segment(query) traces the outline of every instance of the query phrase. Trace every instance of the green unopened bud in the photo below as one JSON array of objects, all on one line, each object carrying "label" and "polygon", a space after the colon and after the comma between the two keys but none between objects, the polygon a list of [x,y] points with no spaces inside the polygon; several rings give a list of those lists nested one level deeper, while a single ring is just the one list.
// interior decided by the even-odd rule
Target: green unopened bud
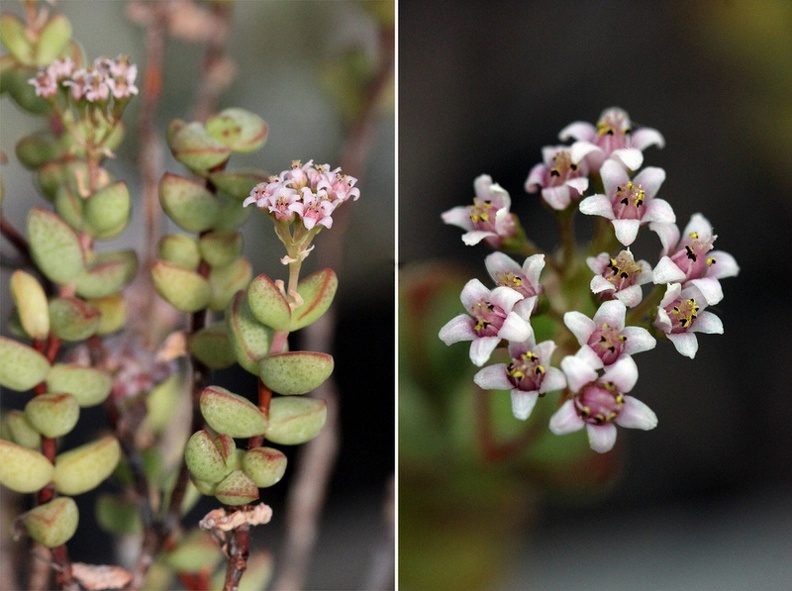
[{"label": "green unopened bud", "polygon": [[112,384],[112,376],[106,371],[90,367],[81,366],[76,364],[54,364],[46,378],[47,387],[50,392],[58,392],[71,394],[80,407],[89,407],[97,405],[105,401],[111,392]]},{"label": "green unopened bud", "polygon": [[90,196],[85,203],[85,219],[91,234],[97,239],[108,239],[118,236],[126,228],[130,218],[130,195],[126,183],[119,181],[107,186]]},{"label": "green unopened bud", "polygon": [[121,457],[120,445],[114,436],[106,436],[97,440],[60,454],[56,458],[55,469],[53,478],[56,490],[64,494],[75,495],[83,493],[93,489],[106,479],[115,469]]},{"label": "green unopened bud", "polygon": [[201,252],[199,248],[198,241],[191,237],[183,234],[170,234],[163,237],[160,241],[158,246],[159,258],[165,261],[191,271],[197,270],[201,260]]},{"label": "green unopened bud", "polygon": [[304,303],[293,311],[289,330],[294,331],[309,325],[319,319],[329,308],[334,298],[338,283],[336,274],[330,269],[323,269],[308,276],[298,283],[297,291]]},{"label": "green unopened bud", "polygon": [[38,267],[50,280],[60,284],[68,284],[74,281],[82,272],[85,266],[85,262],[78,235],[55,213],[39,208],[32,208],[28,217],[28,235],[30,244],[31,254]]},{"label": "green unopened bud", "polygon": [[69,497],[58,497],[33,509],[22,516],[22,522],[31,537],[38,542],[48,548],[54,548],[64,544],[75,534],[79,520],[79,512],[75,501]]},{"label": "green unopened bud", "polygon": [[79,341],[84,340],[95,334],[100,324],[100,312],[84,301],[75,297],[61,297],[50,300],[49,307],[51,330],[57,337],[65,341]]},{"label": "green unopened bud", "polygon": [[217,221],[218,215],[219,203],[215,196],[201,183],[191,179],[170,173],[166,173],[160,182],[159,189],[160,202],[167,215],[178,225],[185,230],[198,233],[211,229]]},{"label": "green unopened bud", "polygon": [[134,250],[128,249],[116,252],[102,253],[96,257],[81,276],[76,280],[76,293],[82,297],[89,298],[101,298],[115,294],[132,281],[136,275],[138,266],[137,255]]},{"label": "green unopened bud", "polygon": [[226,435],[220,435],[213,437],[204,429],[193,434],[189,439],[185,448],[185,462],[192,476],[199,480],[212,483],[216,483],[223,479],[232,469],[228,466],[231,457],[235,455],[236,449],[233,439]]},{"label": "green unopened bud", "polygon": [[248,304],[254,316],[262,323],[278,331],[288,330],[290,326],[292,313],[289,304],[281,290],[268,276],[262,274],[253,279],[248,289]]},{"label": "green unopened bud", "polygon": [[28,402],[25,408],[25,414],[30,424],[44,436],[52,438],[62,437],[71,431],[77,423],[80,414],[78,402],[72,395],[63,393],[49,393],[36,396]]},{"label": "green unopened bud", "polygon": [[238,363],[247,371],[255,375],[259,374],[258,361],[269,353],[273,335],[273,330],[259,322],[253,315],[247,303],[247,293],[243,291],[237,293],[232,300],[226,312],[226,319],[229,341]]},{"label": "green unopened bud", "polygon": [[179,310],[186,313],[191,313],[206,308],[210,301],[212,293],[208,280],[197,273],[163,261],[157,261],[153,266],[151,272],[155,288],[158,294]]},{"label": "green unopened bud", "polygon": [[325,353],[297,351],[268,356],[262,359],[259,363],[260,377],[263,383],[274,392],[286,395],[298,395],[307,393],[319,387],[332,373],[334,366],[334,361],[331,355]]},{"label": "green unopened bud", "polygon": [[30,493],[38,491],[45,487],[52,479],[54,470],[53,466],[47,458],[39,452],[5,440],[0,439],[0,484],[16,492],[23,493]]},{"label": "green unopened bud", "polygon": [[228,367],[235,363],[236,357],[229,341],[225,322],[220,321],[206,327],[191,336],[188,345],[190,353],[197,359],[211,369],[220,369]]},{"label": "green unopened bud", "polygon": [[208,278],[212,289],[212,294],[208,309],[215,311],[220,311],[226,308],[235,294],[239,291],[247,287],[252,276],[252,268],[250,263],[245,257],[241,257],[228,264],[223,266],[212,267]]},{"label": "green unopened bud", "polygon": [[309,441],[319,434],[326,420],[327,406],[324,400],[312,398],[279,397],[272,400],[270,405],[269,424],[265,437],[275,443],[287,445],[296,445]]},{"label": "green unopened bud", "polygon": [[287,458],[282,452],[276,449],[267,447],[260,447],[246,451],[243,456],[242,463],[242,469],[253,480],[257,487],[262,488],[272,486],[281,480],[285,472],[287,464]]},{"label": "green unopened bud", "polygon": [[212,169],[226,161],[231,153],[231,149],[223,143],[209,135],[203,125],[197,122],[186,124],[182,122],[175,122],[171,124],[173,129],[168,133],[168,143],[174,157],[180,162],[192,170],[205,171]]},{"label": "green unopened bud", "polygon": [[259,498],[258,488],[255,483],[250,477],[240,470],[234,470],[219,483],[216,488],[215,493],[216,498],[221,502],[227,505],[241,505],[251,503]]},{"label": "green unopened bud", "polygon": [[225,434],[235,438],[246,438],[263,434],[267,428],[267,419],[259,409],[247,399],[218,386],[211,386],[204,389],[200,397],[200,407],[202,414],[208,425],[218,433]]},{"label": "green unopened bud", "polygon": [[268,132],[268,126],[264,120],[251,112],[238,108],[229,108],[208,119],[206,123],[206,130],[210,136],[221,142],[237,153],[247,153],[257,150],[265,143]]},{"label": "green unopened bud", "polygon": [[28,421],[23,411],[17,410],[11,410],[4,416],[4,422],[12,441],[26,448],[36,450],[40,449],[41,435]]},{"label": "green unopened bud", "polygon": [[50,366],[45,356],[28,346],[9,338],[0,336],[0,382],[0,386],[21,392],[29,390],[44,380],[49,370]]},{"label": "green unopened bud", "polygon": [[227,194],[237,201],[242,201],[250,195],[251,188],[262,182],[266,182],[269,176],[262,171],[253,169],[239,169],[237,170],[224,170],[209,174],[208,177],[215,187]]},{"label": "green unopened bud", "polygon": [[49,333],[49,315],[47,298],[44,290],[36,278],[22,270],[17,270],[11,276],[10,285],[11,293],[18,310],[20,321],[25,331],[32,339],[45,339]]}]

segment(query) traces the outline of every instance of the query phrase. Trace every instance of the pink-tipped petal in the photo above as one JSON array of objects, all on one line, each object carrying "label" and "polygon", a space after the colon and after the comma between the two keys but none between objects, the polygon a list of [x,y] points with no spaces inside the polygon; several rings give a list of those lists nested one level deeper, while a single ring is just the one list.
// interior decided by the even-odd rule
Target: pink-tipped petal
[{"label": "pink-tipped petal", "polygon": [[585,425],[584,421],[579,417],[575,409],[573,400],[567,400],[550,419],[549,424],[549,428],[551,432],[557,435],[562,435],[574,432],[582,429]]},{"label": "pink-tipped petal", "polygon": [[514,388],[511,392],[512,411],[515,418],[522,420],[527,420],[529,417],[535,405],[538,398],[538,392],[534,391],[528,392]]},{"label": "pink-tipped petal", "polygon": [[604,453],[610,451],[614,446],[616,441],[617,433],[616,426],[610,423],[606,423],[601,425],[586,424],[589,443],[591,449],[599,453]]},{"label": "pink-tipped petal", "polygon": [[580,140],[589,140],[596,137],[597,132],[595,127],[590,123],[581,121],[577,121],[570,124],[563,128],[559,134],[559,139],[562,141],[567,141],[571,139]]},{"label": "pink-tipped petal", "polygon": [[473,381],[481,388],[487,390],[507,390],[513,387],[512,383],[509,380],[506,371],[506,364],[501,363],[485,367],[477,372],[474,376]]},{"label": "pink-tipped petal", "polygon": [[524,185],[525,192],[534,193],[538,191],[544,181],[544,176],[545,164],[536,164],[530,171]]},{"label": "pink-tipped petal", "polygon": [[468,208],[464,206],[458,206],[442,213],[441,217],[444,223],[457,226],[470,231],[473,227]]},{"label": "pink-tipped petal", "polygon": [[631,396],[627,395],[624,398],[624,404],[615,421],[619,426],[644,430],[650,430],[656,427],[658,423],[657,415],[644,403]]}]

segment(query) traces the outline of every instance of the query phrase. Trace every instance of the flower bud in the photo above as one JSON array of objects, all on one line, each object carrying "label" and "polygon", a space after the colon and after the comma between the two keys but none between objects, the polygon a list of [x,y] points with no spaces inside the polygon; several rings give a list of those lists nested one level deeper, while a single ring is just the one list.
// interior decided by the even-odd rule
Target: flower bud
[{"label": "flower bud", "polygon": [[60,454],[56,458],[53,480],[57,491],[69,495],[76,495],[92,490],[107,478],[115,469],[121,457],[120,445],[114,436],[106,436],[97,440]]},{"label": "flower bud", "polygon": [[272,442],[285,445],[294,445],[304,443],[314,438],[321,430],[326,420],[327,406],[325,400],[303,397],[299,398],[287,397],[280,397],[272,400],[270,405],[269,422],[265,437]]},{"label": "flower bud", "polygon": [[49,314],[46,294],[36,278],[22,270],[17,270],[11,275],[10,285],[11,293],[18,309],[20,321],[25,331],[32,339],[45,339],[49,332]]},{"label": "flower bud", "polygon": [[75,534],[79,520],[79,512],[75,501],[69,497],[58,497],[29,511],[21,516],[22,522],[31,537],[38,542],[48,548],[53,548],[63,545]]},{"label": "flower bud", "polygon": [[46,437],[55,438],[64,436],[74,428],[78,421],[80,412],[78,402],[72,395],[63,393],[46,393],[48,394],[37,395],[28,402],[25,408],[25,415],[29,423],[39,432]]},{"label": "flower bud", "polygon": [[40,490],[49,483],[53,476],[53,466],[47,458],[41,453],[2,439],[0,439],[0,483],[13,491],[21,493],[32,493]]},{"label": "flower bud", "polygon": [[209,426],[219,433],[228,435],[235,438],[243,438],[257,436],[263,434],[267,428],[267,419],[264,415],[256,406],[246,399],[218,386],[211,386],[203,390],[200,397],[200,408],[203,416]]},{"label": "flower bud", "polygon": [[334,367],[334,361],[332,356],[326,353],[298,351],[267,356],[259,362],[260,378],[265,385],[273,391],[285,395],[295,395],[304,394],[318,388],[331,374]]}]

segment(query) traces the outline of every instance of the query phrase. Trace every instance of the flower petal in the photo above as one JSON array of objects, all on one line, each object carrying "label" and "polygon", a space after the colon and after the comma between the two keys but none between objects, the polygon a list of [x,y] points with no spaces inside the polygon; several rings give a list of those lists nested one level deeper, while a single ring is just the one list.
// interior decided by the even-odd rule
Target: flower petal
[{"label": "flower petal", "polygon": [[625,393],[632,390],[638,378],[638,369],[634,360],[629,356],[622,356],[615,363],[611,365],[606,369],[602,379],[611,382],[618,388],[621,393]]},{"label": "flower petal", "polygon": [[647,201],[654,198],[666,178],[666,174],[664,169],[657,167],[647,167],[638,174],[633,181],[633,183],[641,186],[645,192]]},{"label": "flower petal", "polygon": [[533,336],[533,330],[529,321],[516,312],[510,312],[507,316],[499,332],[499,338],[505,339],[509,341],[515,341],[522,342]]},{"label": "flower petal", "polygon": [[632,285],[612,295],[630,308],[637,306],[642,301],[642,290],[640,285]]},{"label": "flower petal", "polygon": [[474,382],[481,388],[487,390],[506,390],[511,389],[513,385],[508,378],[506,371],[506,364],[501,363],[485,367],[477,372],[473,378]]},{"label": "flower petal", "polygon": [[589,338],[596,328],[595,322],[580,312],[576,311],[572,311],[564,314],[564,323],[576,338],[581,346],[587,343]]},{"label": "flower petal", "polygon": [[648,201],[642,219],[646,223],[650,222],[665,223],[672,223],[676,221],[676,217],[670,204],[664,199],[655,198]]},{"label": "flower petal", "polygon": [[583,386],[596,380],[597,378],[597,372],[594,367],[579,357],[575,356],[567,356],[561,362],[561,367],[566,378],[568,386],[572,392],[577,393]]},{"label": "flower petal", "polygon": [[489,299],[491,295],[490,291],[479,279],[475,278],[468,281],[463,288],[460,297],[460,299],[465,309],[470,309],[476,302]]},{"label": "flower petal", "polygon": [[624,344],[624,353],[631,355],[653,349],[656,345],[656,340],[645,328],[634,326],[627,326],[622,330],[622,334],[626,337]]},{"label": "flower petal", "polygon": [[667,256],[663,256],[653,270],[653,281],[655,284],[674,283],[680,282],[685,280],[686,276],[685,272],[681,269]]},{"label": "flower petal", "polygon": [[565,185],[543,188],[541,194],[546,203],[554,209],[558,211],[564,210],[571,203],[571,196],[569,187]]},{"label": "flower petal", "polygon": [[480,337],[473,340],[470,347],[470,356],[471,360],[476,366],[480,367],[486,363],[501,340],[499,337]]},{"label": "flower petal", "polygon": [[589,140],[596,137],[597,131],[595,127],[590,123],[581,121],[577,121],[570,124],[563,128],[559,134],[559,139],[562,141],[567,141],[571,139],[580,140]]},{"label": "flower petal", "polygon": [[655,145],[659,148],[663,148],[665,144],[664,139],[661,133],[655,129],[651,128],[641,128],[632,133],[632,143],[634,147],[640,150],[643,150],[650,146]]},{"label": "flower petal", "polygon": [[718,279],[723,278],[737,276],[740,270],[738,265],[733,256],[723,251],[714,251],[709,254],[710,258],[714,259],[714,263],[709,266],[707,274],[708,276],[718,278]]},{"label": "flower petal", "polygon": [[539,391],[541,393],[551,392],[565,388],[567,384],[566,379],[563,372],[557,368],[552,366],[546,368],[546,372]]},{"label": "flower petal", "polygon": [[447,346],[457,342],[474,340],[477,336],[473,329],[474,321],[468,314],[462,314],[454,318],[444,325],[439,332],[439,337]]},{"label": "flower petal", "polygon": [[600,170],[601,178],[605,192],[609,196],[614,195],[620,186],[626,183],[630,180],[626,171],[620,163],[614,160],[609,159],[604,162]]},{"label": "flower petal", "polygon": [[591,449],[599,453],[604,453],[610,451],[615,444],[617,433],[616,427],[611,423],[607,423],[600,425],[586,424],[589,443]]},{"label": "flower petal", "polygon": [[615,150],[610,154],[609,158],[614,159],[630,170],[636,170],[643,164],[643,154],[639,149],[633,148],[624,148]]},{"label": "flower petal", "polygon": [[667,338],[672,342],[678,353],[689,358],[693,359],[698,349],[698,342],[696,336],[691,332],[684,332],[686,333],[667,334]]},{"label": "flower petal", "polygon": [[602,194],[598,194],[587,197],[580,201],[579,206],[581,213],[588,215],[597,215],[605,217],[612,220],[614,218],[613,209],[610,201],[606,195]]},{"label": "flower petal", "polygon": [[471,231],[464,234],[462,236],[463,243],[468,246],[473,246],[479,243],[486,238],[491,237],[497,237],[497,234],[493,232],[476,230],[477,231]]},{"label": "flower petal", "polygon": [[491,278],[495,281],[497,273],[503,273],[510,272],[516,274],[520,274],[522,270],[519,264],[510,257],[502,252],[496,251],[487,256],[485,259],[485,266]]},{"label": "flower petal", "polygon": [[625,246],[630,246],[636,239],[640,224],[640,221],[635,219],[616,219],[612,221],[616,236],[620,243]]},{"label": "flower petal", "polygon": [[654,232],[657,233],[663,247],[660,255],[666,255],[678,243],[680,236],[678,228],[675,223],[655,222],[651,222],[649,225],[649,229]]},{"label": "flower petal", "polygon": [[724,328],[721,319],[711,312],[705,311],[699,312],[697,319],[691,326],[691,331],[707,334],[723,334]]},{"label": "flower petal", "polygon": [[717,304],[722,300],[724,296],[721,284],[717,279],[710,277],[704,277],[706,278],[694,279],[689,282],[698,288],[708,305],[713,306]]},{"label": "flower petal", "polygon": [[512,410],[513,414],[517,419],[524,420],[528,419],[535,405],[538,398],[538,392],[536,391],[527,392],[519,389],[512,389],[511,394]]},{"label": "flower petal", "polygon": [[575,409],[573,400],[570,399],[565,402],[551,418],[549,422],[549,428],[551,432],[557,435],[562,435],[574,432],[583,428],[585,424],[583,420],[579,417]]},{"label": "flower petal", "polygon": [[617,300],[610,300],[602,303],[593,318],[593,323],[597,326],[604,324],[617,328],[621,331],[624,327],[625,323],[626,307],[623,303]]},{"label": "flower petal", "polygon": [[467,230],[473,230],[473,225],[468,208],[465,206],[458,206],[442,213],[441,217],[444,223],[457,226]]},{"label": "flower petal", "polygon": [[614,421],[621,427],[645,430],[650,430],[656,427],[658,423],[657,415],[645,404],[632,396],[626,395],[624,398],[624,405]]}]

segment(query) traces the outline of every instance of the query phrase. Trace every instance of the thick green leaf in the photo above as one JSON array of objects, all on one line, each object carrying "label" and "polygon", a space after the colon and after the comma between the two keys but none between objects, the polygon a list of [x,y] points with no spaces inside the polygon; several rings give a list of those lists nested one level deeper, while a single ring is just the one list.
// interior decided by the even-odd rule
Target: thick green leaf
[{"label": "thick green leaf", "polygon": [[95,334],[99,326],[101,319],[100,312],[86,302],[76,297],[62,297],[50,300],[49,305],[50,320],[52,332],[59,338],[66,341],[79,341],[84,340]]},{"label": "thick green leaf", "polygon": [[316,352],[296,351],[267,356],[259,362],[260,377],[263,383],[274,392],[286,395],[296,395],[308,393],[321,385],[332,373],[334,366],[332,355]]},{"label": "thick green leaf", "polygon": [[169,146],[174,157],[180,162],[189,168],[196,171],[206,171],[216,167],[228,159],[232,151],[228,146],[209,135],[203,125],[198,122],[186,124],[182,122],[173,122],[169,130],[168,137]]},{"label": "thick green leaf", "polygon": [[75,501],[68,497],[57,497],[42,505],[38,506],[22,515],[22,521],[30,536],[39,543],[48,548],[54,548],[63,545],[73,536],[77,529],[79,521],[79,512]]},{"label": "thick green leaf", "polygon": [[260,322],[277,330],[288,330],[290,326],[292,313],[287,300],[277,285],[267,276],[262,274],[253,279],[248,289],[248,304],[253,314]]},{"label": "thick green leaf", "polygon": [[65,393],[51,392],[33,397],[27,404],[25,408],[25,415],[31,425],[39,432],[46,437],[53,438],[61,437],[69,433],[76,426],[80,412],[78,403],[75,397]]},{"label": "thick green leaf", "polygon": [[115,469],[121,457],[121,451],[120,446],[116,438],[108,435],[94,441],[57,455],[53,479],[57,492],[68,495],[77,495],[93,489],[110,476]]},{"label": "thick green leaf", "polygon": [[238,169],[236,170],[224,170],[209,174],[208,178],[219,190],[227,194],[238,201],[242,201],[249,196],[251,191],[257,184],[268,181],[269,177],[265,172],[254,169]]},{"label": "thick green leaf", "polygon": [[211,231],[200,237],[199,244],[200,255],[210,266],[215,267],[227,265],[235,260],[241,255],[243,247],[243,235],[239,232],[227,232]]},{"label": "thick green leaf", "polygon": [[101,336],[111,334],[123,328],[126,323],[128,309],[124,298],[122,294],[119,293],[101,298],[95,298],[88,300],[89,304],[100,312],[101,316],[99,327],[97,329],[97,334]]},{"label": "thick green leaf", "polygon": [[258,361],[269,353],[272,342],[273,330],[259,322],[253,315],[247,303],[247,294],[243,291],[237,293],[230,303],[226,313],[226,319],[229,341],[237,361],[245,370],[257,376],[259,375]]},{"label": "thick green leaf", "polygon": [[306,326],[318,320],[329,308],[334,298],[338,284],[337,277],[334,271],[330,269],[323,269],[308,276],[298,283],[297,291],[304,303],[293,311],[289,330],[293,331]]},{"label": "thick green leaf", "polygon": [[225,322],[216,322],[192,335],[188,344],[189,350],[192,355],[211,369],[220,369],[229,367],[236,362],[236,356],[229,340]]},{"label": "thick green leaf", "polygon": [[41,30],[36,48],[35,55],[36,63],[40,66],[47,66],[63,53],[67,46],[71,38],[72,29],[71,24],[67,18],[60,14],[54,14],[49,19]]},{"label": "thick green leaf", "polygon": [[76,284],[76,291],[78,295],[87,298],[103,298],[114,294],[118,292],[133,280],[137,271],[137,255],[133,249],[99,254],[79,278]]},{"label": "thick green leaf", "polygon": [[19,62],[26,65],[32,65],[35,63],[33,42],[26,35],[24,22],[14,14],[8,13],[4,13],[0,15],[0,41],[14,58]]},{"label": "thick green leaf", "polygon": [[281,480],[285,472],[287,465],[287,459],[284,453],[276,449],[268,447],[258,447],[246,451],[243,456],[242,463],[242,470],[253,480],[257,487],[262,488],[272,486]]},{"label": "thick green leaf", "polygon": [[85,261],[78,235],[55,213],[39,208],[32,208],[28,217],[28,234],[32,256],[37,265],[44,274],[55,283],[64,284],[69,284],[81,275],[85,267]]},{"label": "thick green leaf", "polygon": [[212,290],[212,294],[208,309],[215,311],[220,311],[226,308],[236,293],[245,289],[250,282],[252,275],[252,268],[250,263],[245,257],[241,257],[230,263],[224,266],[213,267],[210,272],[208,277]]},{"label": "thick green leaf", "polygon": [[111,392],[113,381],[112,376],[106,371],[91,367],[87,367],[74,364],[67,364],[60,363],[53,365],[46,378],[47,388],[49,392],[58,392],[71,394],[76,400],[80,407],[90,407],[104,402]]},{"label": "thick green leaf", "polygon": [[102,529],[114,535],[124,535],[141,533],[143,529],[138,505],[132,500],[122,495],[103,494],[98,496],[95,509],[97,522]]},{"label": "thick green leaf", "polygon": [[91,234],[97,239],[109,239],[117,236],[123,232],[129,222],[131,208],[129,191],[125,182],[119,181],[107,186],[90,196],[86,201],[84,209],[85,219]]},{"label": "thick green leaf", "polygon": [[164,210],[173,221],[182,228],[191,232],[202,232],[212,228],[216,224],[220,204],[217,198],[201,183],[191,179],[170,173],[166,173],[160,182],[159,189],[160,202]]},{"label": "thick green leaf", "polygon": [[238,108],[229,108],[208,119],[206,123],[206,130],[210,136],[221,142],[237,153],[248,153],[259,149],[266,140],[268,132],[268,126],[264,120],[251,112]]},{"label": "thick green leaf", "polygon": [[30,493],[38,491],[48,484],[52,478],[54,469],[49,460],[41,453],[2,439],[0,439],[0,484],[14,491],[21,493]]},{"label": "thick green leaf", "polygon": [[28,346],[9,338],[0,336],[0,386],[21,392],[29,390],[45,379],[50,368],[49,364],[45,356]]},{"label": "thick green leaf", "polygon": [[233,468],[229,466],[231,456],[236,454],[236,449],[232,438],[227,435],[218,435],[214,437],[204,429],[193,434],[189,439],[185,448],[185,462],[192,476],[197,479],[205,482],[214,483],[220,482]]},{"label": "thick green leaf", "polygon": [[18,311],[20,321],[25,331],[31,338],[40,339],[46,338],[49,332],[49,314],[47,297],[42,287],[36,278],[22,270],[17,270],[12,274],[10,282],[10,290]]},{"label": "thick green leaf", "polygon": [[194,272],[200,266],[201,254],[198,242],[195,238],[182,234],[170,234],[163,237],[160,241],[158,246],[159,258],[165,261]]},{"label": "thick green leaf", "polygon": [[157,261],[153,266],[151,271],[155,289],[160,296],[182,312],[191,313],[206,308],[210,301],[212,293],[208,280],[197,273],[163,261]]},{"label": "thick green leaf", "polygon": [[271,400],[269,419],[269,426],[265,434],[266,439],[275,443],[286,445],[294,445],[304,443],[314,438],[321,430],[326,420],[327,406],[324,400],[306,397],[278,397]]},{"label": "thick green leaf", "polygon": [[27,168],[33,170],[37,169],[46,163],[59,159],[64,155],[64,150],[60,141],[50,132],[38,132],[22,138],[16,145],[15,150],[17,157],[21,164]]},{"label": "thick green leaf", "polygon": [[224,504],[234,506],[248,504],[253,502],[259,498],[258,488],[253,480],[241,470],[234,470],[219,483],[215,490],[215,495],[218,500]]},{"label": "thick green leaf", "polygon": [[203,416],[209,426],[218,433],[228,435],[235,438],[246,438],[263,434],[267,427],[267,419],[261,411],[255,405],[245,398],[218,386],[211,386],[204,389],[200,396],[200,408]]},{"label": "thick green leaf", "polygon": [[11,410],[6,413],[4,417],[4,425],[8,430],[11,440],[15,443],[29,449],[40,450],[41,437],[40,433],[29,423],[23,411],[19,410]]}]

